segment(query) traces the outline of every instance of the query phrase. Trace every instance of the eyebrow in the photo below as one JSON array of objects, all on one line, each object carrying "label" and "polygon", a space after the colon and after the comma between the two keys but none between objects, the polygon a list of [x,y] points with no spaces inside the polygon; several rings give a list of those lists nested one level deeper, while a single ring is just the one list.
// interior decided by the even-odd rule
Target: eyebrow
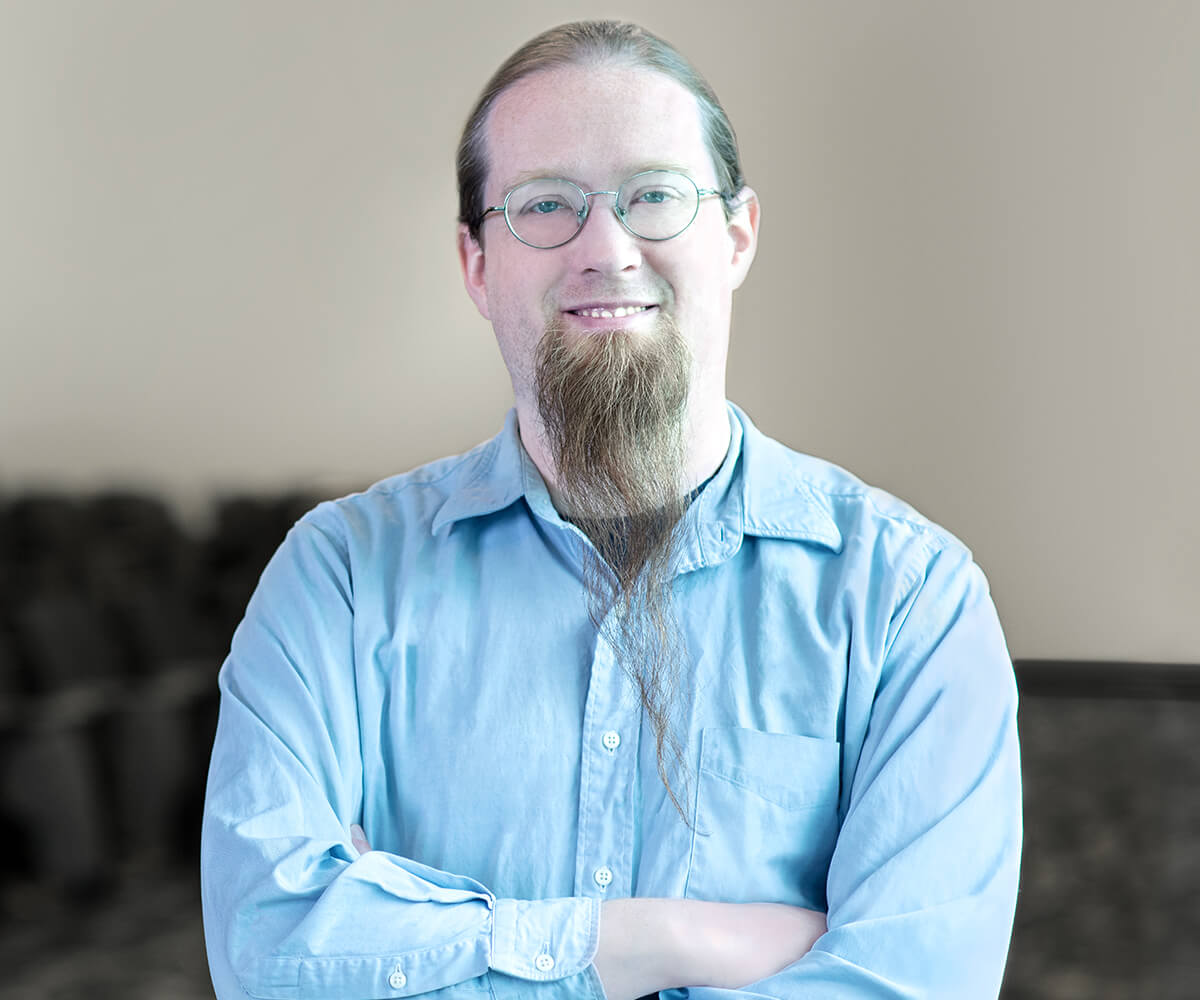
[{"label": "eyebrow", "polygon": [[[575,183],[585,191],[589,190],[588,186],[582,183],[568,171],[556,171],[552,169],[523,170],[501,188],[502,196],[521,184],[537,179],[562,179]],[[690,166],[672,162],[654,161],[633,168],[623,175],[622,182],[639,173],[656,170],[666,170],[681,173],[691,177],[692,173]]]}]

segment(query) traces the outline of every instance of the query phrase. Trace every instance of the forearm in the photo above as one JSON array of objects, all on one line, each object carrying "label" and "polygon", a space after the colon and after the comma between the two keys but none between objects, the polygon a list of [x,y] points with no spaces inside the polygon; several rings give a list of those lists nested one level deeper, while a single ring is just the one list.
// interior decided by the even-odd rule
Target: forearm
[{"label": "forearm", "polygon": [[663,989],[686,986],[737,988],[780,971],[803,956],[826,929],[824,913],[781,904],[759,903],[720,903],[691,900],[634,898],[606,902],[602,908],[599,944],[594,963],[610,1000],[630,1000]]}]

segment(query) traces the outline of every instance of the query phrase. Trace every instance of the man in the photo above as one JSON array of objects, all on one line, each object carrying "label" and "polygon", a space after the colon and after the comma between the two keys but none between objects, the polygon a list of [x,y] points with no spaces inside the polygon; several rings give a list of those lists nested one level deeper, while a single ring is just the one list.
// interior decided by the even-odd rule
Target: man
[{"label": "man", "polygon": [[501,435],[482,446],[317,508],[298,523],[266,570],[221,674],[222,707],[209,781],[204,832],[204,909],[212,975],[219,998],[513,997],[626,999],[687,986],[691,997],[984,997],[997,995],[1012,921],[1020,846],[1020,793],[1012,670],[984,579],[960,543],[895,499],[766,438],[724,396],[731,302],[754,257],[760,207],[742,177],[732,131],[713,93],[672,48],[634,26],[603,22],[561,26],[526,44],[496,73],[467,125],[459,151],[460,255],[467,293],[494,327],[516,402]]}]

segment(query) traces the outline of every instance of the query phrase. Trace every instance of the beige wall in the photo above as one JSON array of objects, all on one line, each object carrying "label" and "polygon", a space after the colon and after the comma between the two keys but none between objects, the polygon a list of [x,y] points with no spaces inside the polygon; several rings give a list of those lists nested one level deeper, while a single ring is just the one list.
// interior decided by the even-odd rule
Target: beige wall
[{"label": "beige wall", "polygon": [[834,459],[910,501],[966,539],[991,578],[1014,654],[1200,661],[1200,407],[1194,385],[1200,365],[1200,2],[993,2],[630,3],[612,6],[543,0],[519,4],[0,1],[0,492],[44,483],[87,488],[125,481],[167,490],[192,514],[217,490],[315,484],[340,491],[472,444],[498,427],[510,390],[487,328],[460,289],[453,250],[452,146],[471,97],[500,58],[535,30],[575,16],[627,15],[670,37],[709,75],[739,129],[748,174],[765,207],[759,261],[737,304],[730,392],[763,427],[795,447]]}]

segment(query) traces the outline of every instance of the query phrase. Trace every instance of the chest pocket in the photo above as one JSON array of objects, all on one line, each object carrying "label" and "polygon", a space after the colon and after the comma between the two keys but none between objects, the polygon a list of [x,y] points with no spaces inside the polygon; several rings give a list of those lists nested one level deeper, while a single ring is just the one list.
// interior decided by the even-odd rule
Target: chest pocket
[{"label": "chest pocket", "polygon": [[839,742],[738,728],[704,728],[702,735],[692,845],[685,896],[698,899],[739,902],[779,902],[825,910],[826,906],[826,877],[837,835],[840,746]]}]

